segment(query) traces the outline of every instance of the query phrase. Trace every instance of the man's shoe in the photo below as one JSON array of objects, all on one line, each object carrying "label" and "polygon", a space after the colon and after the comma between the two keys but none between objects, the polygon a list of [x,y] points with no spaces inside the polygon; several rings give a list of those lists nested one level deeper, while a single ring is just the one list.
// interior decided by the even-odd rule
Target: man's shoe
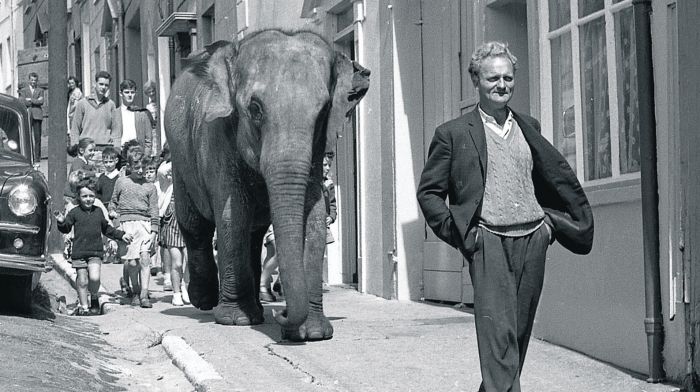
[{"label": "man's shoe", "polygon": [[91,300],[91,304],[89,309],[89,313],[92,315],[98,315],[101,313],[100,310],[100,306],[99,302],[97,298],[92,298]]},{"label": "man's shoe", "polygon": [[131,305],[134,306],[139,306],[141,305],[141,301],[139,297],[140,296],[134,295],[131,300]]},{"label": "man's shoe", "polygon": [[184,304],[181,293],[174,293],[173,296],[172,301],[172,305],[175,306],[183,306]]},{"label": "man's shoe", "polygon": [[145,297],[140,299],[140,306],[143,308],[152,308],[152,305],[148,297]]}]

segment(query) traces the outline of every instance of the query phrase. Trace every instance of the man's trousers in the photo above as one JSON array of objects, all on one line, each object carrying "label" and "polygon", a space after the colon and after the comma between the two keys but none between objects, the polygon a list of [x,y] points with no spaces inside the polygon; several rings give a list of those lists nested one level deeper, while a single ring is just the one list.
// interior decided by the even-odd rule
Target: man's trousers
[{"label": "man's trousers", "polygon": [[41,158],[41,146],[42,124],[42,120],[31,119],[31,128],[33,133],[34,139],[34,152],[35,160],[38,164]]},{"label": "man's trousers", "polygon": [[474,311],[482,380],[480,391],[493,392],[520,392],[519,378],[525,357],[544,278],[546,251],[549,244],[549,229],[543,224],[539,229],[528,235],[520,237],[509,237],[497,235],[479,227],[476,249],[470,260],[469,270],[474,290]]}]

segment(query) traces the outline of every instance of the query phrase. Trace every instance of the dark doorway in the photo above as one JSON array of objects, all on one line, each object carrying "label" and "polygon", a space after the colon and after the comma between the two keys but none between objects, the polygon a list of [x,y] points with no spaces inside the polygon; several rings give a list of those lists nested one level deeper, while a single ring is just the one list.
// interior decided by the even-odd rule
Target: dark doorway
[{"label": "dark doorway", "polygon": [[[353,114],[350,121],[346,124],[337,143],[337,151],[333,171],[336,177],[336,191],[341,202],[339,213],[341,224],[339,228],[341,235],[342,283],[355,285],[359,282],[358,269],[358,237],[357,233],[358,227],[357,202],[357,170],[356,166],[357,152],[357,115]],[[353,60],[355,59],[354,40],[354,33],[350,32],[336,40],[337,49]]]}]

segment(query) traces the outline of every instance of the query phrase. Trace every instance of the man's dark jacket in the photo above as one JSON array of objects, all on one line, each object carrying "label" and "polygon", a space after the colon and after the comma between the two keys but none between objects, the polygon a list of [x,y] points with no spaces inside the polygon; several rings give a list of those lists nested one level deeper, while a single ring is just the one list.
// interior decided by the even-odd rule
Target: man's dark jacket
[{"label": "man's dark jacket", "polygon": [[[417,197],[427,223],[439,238],[459,250],[468,258],[473,252],[476,240],[476,233],[484,191],[488,160],[484,126],[477,108],[469,113],[441,125],[437,128],[429,149],[428,157],[418,186]],[[592,211],[585,194],[574,172],[565,159],[540,133],[540,125],[533,117],[512,112],[532,152],[533,166],[532,176],[536,197],[553,229],[554,238],[571,251],[578,254],[588,254],[592,247],[594,228]],[[449,209],[445,202],[446,196],[449,200]]]}]

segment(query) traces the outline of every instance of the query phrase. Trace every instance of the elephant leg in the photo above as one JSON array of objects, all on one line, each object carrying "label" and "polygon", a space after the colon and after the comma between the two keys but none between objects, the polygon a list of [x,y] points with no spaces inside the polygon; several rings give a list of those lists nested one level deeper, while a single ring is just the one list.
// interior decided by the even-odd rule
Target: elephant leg
[{"label": "elephant leg", "polygon": [[[258,286],[251,260],[251,246],[250,217],[241,214],[231,218],[230,213],[230,208],[224,208],[224,218],[217,221],[219,277],[220,283],[219,305],[215,309],[214,315],[217,323],[225,325],[250,325],[259,324],[264,321],[263,310],[258,298]],[[257,278],[259,281],[260,271],[260,254],[257,258]]]},{"label": "elephant leg", "polygon": [[188,291],[191,302],[195,307],[204,310],[209,310],[217,305],[219,292],[217,265],[214,258],[212,241],[214,232],[214,224],[198,213],[188,194],[182,189],[175,188],[176,210],[179,225],[187,248],[188,256],[187,266],[190,278]]},{"label": "elephant leg", "polygon": [[[304,248],[304,265],[309,301],[308,317],[302,325],[296,328],[283,328],[281,338],[294,341],[304,341],[323,340],[332,338],[333,332],[333,327],[323,311],[322,292],[322,277],[323,257],[325,249],[326,231],[325,219],[326,215],[324,196],[317,198],[316,193],[321,194],[320,181],[317,189],[310,184],[306,197],[316,201],[306,202],[311,205],[305,227],[306,237]],[[282,277],[283,282],[284,286],[284,277]]]}]

